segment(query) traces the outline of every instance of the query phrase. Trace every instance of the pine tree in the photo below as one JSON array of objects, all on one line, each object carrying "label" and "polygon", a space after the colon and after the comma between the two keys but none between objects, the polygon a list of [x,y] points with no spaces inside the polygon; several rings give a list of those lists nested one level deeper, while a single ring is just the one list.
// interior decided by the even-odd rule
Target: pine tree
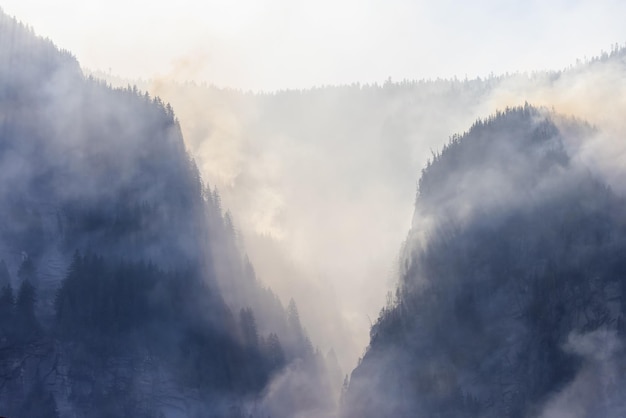
[{"label": "pine tree", "polygon": [[3,288],[7,286],[7,285],[11,286],[11,278],[9,273],[8,268],[4,260],[0,260],[0,288]]},{"label": "pine tree", "polygon": [[16,331],[21,339],[30,340],[37,337],[40,332],[40,326],[35,315],[36,291],[33,285],[28,280],[24,280],[19,289],[15,308],[16,320]]},{"label": "pine tree", "polygon": [[270,333],[267,339],[267,356],[272,370],[276,370],[282,368],[285,363],[285,357],[283,349],[278,337],[275,333]]},{"label": "pine tree", "polygon": [[0,291],[0,345],[3,340],[10,340],[14,328],[15,300],[13,290],[10,284],[6,284]]},{"label": "pine tree", "polygon": [[252,308],[240,309],[240,324],[243,336],[244,341],[247,346],[256,348],[259,344],[259,339],[256,322]]},{"label": "pine tree", "polygon": [[287,320],[291,331],[297,333],[301,333],[302,331],[298,310],[295,302],[293,298],[291,298],[287,308]]},{"label": "pine tree", "polygon": [[18,276],[21,281],[29,281],[33,286],[36,282],[36,268],[34,262],[30,256],[25,256],[19,268],[18,272]]}]

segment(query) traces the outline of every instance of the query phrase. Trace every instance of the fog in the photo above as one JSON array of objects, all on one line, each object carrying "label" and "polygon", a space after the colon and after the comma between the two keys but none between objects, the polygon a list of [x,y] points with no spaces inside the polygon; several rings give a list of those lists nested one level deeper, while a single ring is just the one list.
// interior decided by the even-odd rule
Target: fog
[{"label": "fog", "polygon": [[588,1],[508,1],[485,0],[461,4],[451,1],[404,0],[382,1],[326,0],[313,3],[283,0],[213,0],[207,1],[187,0],[174,4],[141,0],[88,1],[61,0],[53,4],[40,0],[4,0],[2,7],[76,55],[83,66],[132,79],[170,77],[182,81],[208,82],[224,87],[270,91],[287,88],[308,88],[318,85],[382,82],[388,77],[403,79],[470,78],[510,72],[562,68],[577,59],[597,55],[600,50],[626,38],[622,20],[626,6],[618,0]]},{"label": "fog", "polygon": [[[419,171],[432,151],[451,134],[470,124],[476,115],[483,112],[481,104],[470,103],[476,95],[472,88],[465,89],[458,101],[451,101],[452,84],[446,82],[395,91],[391,84],[384,86],[332,88],[309,91],[296,91],[257,96],[195,85],[177,85],[159,81],[145,86],[151,93],[162,97],[176,108],[187,144],[206,180],[220,191],[224,206],[231,211],[259,277],[280,295],[284,302],[294,296],[313,341],[324,351],[334,348],[345,371],[351,370],[367,343],[369,328],[383,306],[387,292],[394,289],[397,255],[411,221],[413,203]],[[445,107],[448,115],[438,119],[434,116]]]},{"label": "fog", "polygon": [[622,393],[624,383],[622,372],[624,366],[623,361],[623,342],[613,332],[605,330],[599,330],[584,335],[572,334],[563,349],[585,358],[585,364],[574,380],[565,388],[547,402],[540,416],[542,418],[574,418],[592,415],[610,418],[622,416],[626,410],[626,405],[623,400]]},{"label": "fog", "polygon": [[[299,301],[305,322],[323,351],[335,346],[343,366],[349,370],[366,345],[369,327],[395,282],[395,259],[411,219],[416,182],[427,158],[444,144],[449,136],[465,130],[474,120],[501,108],[527,102],[546,106],[584,118],[598,112],[592,101],[580,97],[603,94],[591,77],[613,90],[611,79],[600,73],[552,84],[545,77],[520,75],[466,85],[442,81],[394,94],[383,87],[383,80],[460,78],[550,69],[558,70],[607,49],[626,37],[620,19],[621,2],[506,3],[486,1],[462,8],[450,2],[321,2],[313,6],[281,2],[186,2],[175,7],[138,1],[123,2],[55,3],[10,0],[3,3],[5,10],[34,26],[38,32],[76,54],[82,66],[119,85],[133,84],[173,104],[187,143],[207,183],[218,188],[239,229],[261,279],[277,291],[285,303],[292,295]],[[379,83],[370,100],[366,91],[342,93],[341,89],[307,93],[306,98],[292,100],[288,91],[275,99],[239,94],[239,90],[274,90],[358,82]],[[297,109],[286,110],[301,126],[283,128],[287,121],[279,115],[282,98]],[[204,87],[203,83],[238,89],[234,91]],[[582,90],[572,102],[572,83]],[[587,33],[579,27],[595,28]],[[66,19],[70,7],[73,19]]]},{"label": "fog", "polygon": [[[621,145],[612,139],[623,127],[620,109],[624,83],[620,82],[624,69],[620,57],[609,60],[579,60],[560,70],[496,76],[482,79],[384,83],[257,94],[193,83],[180,84],[164,79],[140,82],[139,86],[173,104],[188,146],[207,182],[221,191],[225,209],[230,210],[260,279],[271,286],[285,302],[292,296],[298,301],[305,325],[323,352],[334,347],[345,371],[350,370],[366,346],[370,327],[397,281],[397,256],[412,220],[417,180],[427,160],[453,135],[464,132],[475,121],[497,110],[527,102],[588,121],[602,129],[600,134],[582,144],[570,144],[576,157],[616,188],[621,188]],[[94,73],[120,86],[134,81]],[[612,102],[610,111],[596,103]]]},{"label": "fog", "polygon": [[598,127],[602,131],[594,139],[581,144],[571,144],[576,150],[576,154],[590,169],[598,172],[613,187],[623,192],[623,183],[620,179],[624,173],[623,159],[626,152],[624,142],[617,139],[626,132],[626,125],[621,115],[626,106],[626,102],[623,95],[626,89],[626,85],[623,81],[624,65],[623,59],[592,62],[590,65],[581,64],[575,65],[569,70],[552,76],[514,77],[504,82],[502,88],[495,91],[490,100],[490,107],[497,108],[519,104],[521,98],[536,105],[553,109],[561,113],[582,119]]},{"label": "fog", "polygon": [[134,88],[114,89],[99,80],[84,77],[77,61],[0,11],[0,214],[3,220],[0,229],[0,414],[11,416],[137,416],[267,416],[264,409],[280,416],[318,416],[334,409],[341,377],[334,354],[315,351],[299,317],[295,302],[281,304],[272,291],[259,283],[248,260],[239,250],[231,216],[224,213],[218,192],[204,187],[195,162],[187,152],[171,106]]},{"label": "fog", "polygon": [[[130,2],[122,6],[94,2],[76,7],[76,14],[85,17],[57,26],[62,19],[49,19],[65,7],[6,2],[7,9],[76,54],[85,72],[119,86],[133,85],[172,104],[188,151],[198,165],[204,184],[219,190],[222,208],[231,212],[242,250],[248,253],[260,282],[278,294],[284,306],[293,296],[312,342],[324,353],[334,349],[344,374],[349,374],[369,344],[370,330],[402,273],[399,261],[408,230],[429,237],[429,219],[413,209],[420,172],[453,135],[464,132],[477,120],[507,107],[529,103],[592,123],[598,131],[591,137],[566,136],[564,144],[573,160],[623,194],[626,144],[615,139],[625,134],[626,88],[623,52],[590,61],[585,58],[612,48],[616,40],[624,40],[618,2],[503,7],[487,1],[462,15],[447,1],[440,5],[399,2],[393,8],[376,3],[296,7],[276,1],[269,5],[210,3],[203,8],[192,2],[172,9]],[[571,342],[562,349],[589,360],[576,379],[545,405],[542,417],[580,416],[571,400],[594,381],[610,386],[615,378],[606,372],[621,347],[618,343],[607,357],[595,358],[589,351],[598,335],[571,335]],[[480,205],[516,208],[522,203],[505,179],[481,174],[461,181],[482,184],[477,193],[441,197],[442,207],[464,218],[474,196],[492,192],[492,200],[482,199]],[[290,368],[271,382],[266,393],[276,415],[288,415],[294,406],[279,402],[300,377]],[[592,27],[601,21],[602,29],[590,36],[574,28]],[[481,28],[470,38],[462,35],[470,23]],[[527,37],[519,37],[526,24],[539,28]],[[112,35],[109,20],[123,29]],[[428,81],[397,81],[393,80],[441,78]],[[545,185],[550,194],[561,185]],[[429,37],[439,40],[423,47]],[[600,343],[613,341],[609,333]],[[23,176],[16,167],[12,177]],[[533,71],[548,67],[555,71]]]},{"label": "fog", "polygon": [[455,137],[441,154],[436,154],[421,178],[414,220],[401,257],[400,288],[373,328],[368,353],[353,373],[345,405],[345,417],[407,416],[475,416],[486,417],[517,416],[565,417],[618,416],[623,412],[623,382],[617,377],[622,369],[622,336],[617,337],[624,308],[620,295],[623,277],[620,254],[624,245],[622,194],[604,186],[606,172],[584,158],[586,144],[609,145],[604,131],[557,114],[525,106],[499,112],[473,125],[466,135]]}]

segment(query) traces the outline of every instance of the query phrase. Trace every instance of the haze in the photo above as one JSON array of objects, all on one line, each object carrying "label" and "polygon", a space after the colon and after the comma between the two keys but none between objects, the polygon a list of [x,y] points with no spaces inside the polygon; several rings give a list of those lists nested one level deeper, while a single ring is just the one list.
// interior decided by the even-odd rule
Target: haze
[{"label": "haze", "polygon": [[[297,301],[313,341],[325,351],[333,347],[347,373],[367,344],[369,328],[384,303],[386,291],[394,288],[397,255],[410,223],[416,183],[425,160],[453,134],[465,130],[474,120],[507,105],[517,105],[526,100],[588,117],[595,123],[593,109],[575,109],[568,95],[571,81],[546,92],[529,81],[512,80],[480,102],[469,90],[452,101],[444,95],[448,85],[433,85],[424,102],[412,103],[408,96],[365,102],[367,94],[326,91],[316,101],[295,101],[283,112],[280,99],[247,98],[199,86],[204,83],[243,90],[270,91],[356,83],[382,83],[386,80],[486,77],[490,74],[562,69],[626,40],[626,29],[622,22],[626,6],[619,2],[505,2],[487,1],[461,7],[454,2],[354,1],[306,3],[282,0],[258,1],[243,0],[203,2],[187,0],[171,4],[136,1],[45,2],[8,0],[1,7],[76,56],[83,67],[121,86],[133,83],[172,104],[182,128],[186,142],[207,183],[218,188],[225,208],[231,211],[260,279],[275,290],[285,305],[292,295]],[[344,116],[346,104],[356,109],[353,120]],[[194,81],[199,85],[181,86],[182,81]],[[584,83],[596,91],[599,83]]]},{"label": "haze", "polygon": [[8,0],[1,3],[5,11],[34,27],[38,34],[49,37],[57,44],[75,54],[83,67],[134,79],[170,78],[180,81],[192,80],[247,90],[271,90],[359,82],[381,82],[389,77],[393,79],[468,78],[511,72],[561,68],[587,56],[593,56],[626,38],[626,28],[623,24],[626,4],[619,1],[478,1],[471,4],[450,1],[367,0],[321,1],[313,2],[278,0],[253,1],[247,0],[180,1],[175,3],[119,0],[81,2],[70,0],[51,2],[40,0]]}]

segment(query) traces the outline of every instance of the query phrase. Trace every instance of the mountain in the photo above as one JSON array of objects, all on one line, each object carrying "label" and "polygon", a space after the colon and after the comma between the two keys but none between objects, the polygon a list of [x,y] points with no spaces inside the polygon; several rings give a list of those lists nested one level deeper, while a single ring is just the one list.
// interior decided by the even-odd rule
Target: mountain
[{"label": "mountain", "polygon": [[294,301],[286,310],[276,296],[259,282],[239,243],[231,216],[222,209],[219,193],[205,184],[185,147],[178,122],[170,105],[135,88],[114,89],[105,83],[84,77],[75,57],[34,34],[32,30],[0,12],[0,261],[0,415],[23,417],[95,417],[266,416],[269,410],[276,418],[291,414],[274,382],[295,375],[302,381],[297,389],[289,388],[291,398],[309,400],[308,409],[321,410],[331,405],[318,394],[326,392],[326,369],[305,333]]},{"label": "mountain", "polygon": [[626,365],[624,353],[626,266],[622,255],[626,249],[626,202],[582,163],[579,156],[580,144],[598,134],[597,130],[582,122],[527,105],[508,109],[474,125],[464,135],[457,135],[426,165],[419,182],[413,222],[400,257],[400,284],[371,330],[368,349],[346,385],[342,403],[343,417],[488,417],[623,416],[626,406],[622,395],[626,386],[622,371]]},{"label": "mountain", "polygon": [[[410,222],[417,172],[431,156],[431,150],[440,149],[447,138],[471,125],[476,119],[503,107],[520,105],[526,101],[565,114],[574,114],[604,129],[621,128],[624,103],[618,98],[626,96],[626,49],[615,47],[609,52],[561,70],[495,75],[481,79],[389,80],[380,84],[358,84],[256,93],[193,83],[176,83],[166,78],[143,82],[142,88],[171,102],[181,122],[185,140],[203,175],[219,188],[224,204],[233,214],[257,273],[284,300],[296,295],[301,314],[313,339],[323,346],[333,346],[345,368],[353,368],[367,341],[370,322],[384,303],[386,291],[393,288],[396,256]],[[612,143],[603,149],[588,149],[591,157],[602,162],[601,166],[626,167],[620,160],[611,162],[625,150],[614,151],[618,144]],[[112,79],[110,74],[96,74],[124,87],[129,81]]]}]

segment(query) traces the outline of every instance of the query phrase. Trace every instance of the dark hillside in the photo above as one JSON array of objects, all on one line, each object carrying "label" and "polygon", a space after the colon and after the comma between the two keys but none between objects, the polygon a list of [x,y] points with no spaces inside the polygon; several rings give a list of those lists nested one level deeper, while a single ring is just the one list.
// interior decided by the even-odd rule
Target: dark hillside
[{"label": "dark hillside", "polygon": [[[113,89],[106,84],[83,76],[76,59],[0,12],[0,261],[0,415],[20,417],[100,417],[239,416],[264,413],[261,400],[270,382],[293,364],[304,365],[321,374],[293,396],[325,389],[322,368],[299,321],[295,322],[270,290],[262,287],[238,245],[231,217],[223,213],[218,192],[205,186],[193,161],[185,150],[179,126],[171,106],[134,88]],[[230,282],[246,295],[222,294]],[[327,407],[317,399],[315,407]]]},{"label": "dark hillside", "polygon": [[414,416],[451,417],[519,417],[552,416],[572,389],[594,380],[604,385],[601,392],[588,391],[568,406],[591,416],[610,416],[623,408],[621,397],[626,384],[619,376],[608,384],[602,366],[623,370],[622,340],[624,331],[626,272],[622,255],[626,249],[626,212],[623,200],[576,163],[567,151],[568,135],[592,136],[591,127],[526,106],[508,110],[476,124],[464,135],[455,137],[424,169],[419,185],[413,224],[402,255],[402,278],[395,298],[383,311],[371,331],[370,347],[353,374],[344,401],[344,414],[349,417]]}]

